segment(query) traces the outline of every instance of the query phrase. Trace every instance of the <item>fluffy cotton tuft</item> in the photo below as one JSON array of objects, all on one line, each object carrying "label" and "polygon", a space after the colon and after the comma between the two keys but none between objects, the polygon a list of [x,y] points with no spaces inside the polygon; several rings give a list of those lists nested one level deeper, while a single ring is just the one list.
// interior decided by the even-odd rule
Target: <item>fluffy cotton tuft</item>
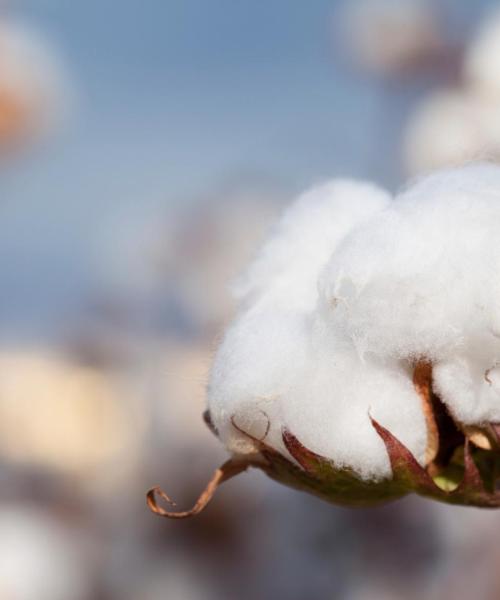
[{"label": "fluffy cotton tuft", "polygon": [[391,197],[386,191],[370,183],[344,179],[327,182],[301,195],[285,213],[272,232],[270,237],[247,271],[233,286],[234,295],[247,305],[264,304],[269,305],[274,304],[280,310],[286,306],[292,310],[312,310],[317,300],[316,282],[319,274],[340,241],[357,225],[389,204]]},{"label": "fluffy cotton tuft", "polygon": [[433,363],[434,388],[455,418],[465,425],[500,421],[500,274],[500,167],[481,164],[436,173],[403,190],[394,200],[374,185],[342,181],[332,182],[301,196],[276,226],[274,233],[236,287],[242,302],[240,313],[226,334],[215,357],[209,388],[209,409],[221,437],[233,453],[255,452],[255,444],[245,432],[285,453],[281,437],[283,428],[288,429],[309,449],[330,459],[337,467],[349,467],[366,480],[387,477],[391,471],[385,446],[371,424],[371,416],[397,437],[422,464],[428,441],[422,402],[412,383],[413,367],[418,360]]}]

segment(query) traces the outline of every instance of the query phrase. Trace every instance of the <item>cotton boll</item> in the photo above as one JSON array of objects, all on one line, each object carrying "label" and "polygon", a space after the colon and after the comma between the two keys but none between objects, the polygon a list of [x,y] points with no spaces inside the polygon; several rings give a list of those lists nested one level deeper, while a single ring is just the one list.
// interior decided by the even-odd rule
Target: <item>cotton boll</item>
[{"label": "cotton boll", "polygon": [[418,460],[423,463],[427,440],[426,426],[419,397],[414,388],[408,371],[396,362],[362,361],[353,350],[337,350],[323,343],[316,344],[308,365],[297,386],[293,388],[283,404],[283,418],[285,426],[309,449],[332,460],[336,467],[350,467],[364,479],[378,480],[390,476],[391,470],[388,455],[384,444],[372,425],[370,417],[374,418],[407,446]]},{"label": "cotton boll", "polygon": [[346,5],[346,10],[342,20],[342,25],[346,31],[353,55],[362,67],[370,71],[383,74],[401,73],[430,62],[443,46],[442,35],[436,14],[431,3],[420,0],[351,0]]},{"label": "cotton boll", "polygon": [[[109,480],[111,472],[116,477],[127,475],[140,446],[140,437],[145,425],[139,406],[130,390],[112,373],[73,362],[48,349],[0,348],[0,457],[16,464],[32,464],[40,468],[69,476],[90,486],[99,483],[96,476],[100,473]],[[124,466],[123,470],[115,468],[118,463]]]},{"label": "cotton boll", "polygon": [[494,99],[500,98],[500,76],[498,68],[498,64],[500,59],[500,11],[496,10],[486,16],[475,38],[471,44],[466,54],[464,62],[464,69],[465,79],[469,87],[481,94]]},{"label": "cotton boll", "polygon": [[496,100],[477,96],[467,91],[458,89],[444,89],[433,93],[424,99],[411,118],[404,135],[403,152],[407,171],[411,174],[417,174],[448,166],[457,166],[476,159],[500,159],[500,113]]},{"label": "cotton boll", "polygon": [[284,214],[264,246],[246,272],[235,284],[233,288],[236,296],[248,306],[267,295],[273,296],[271,302],[297,310],[310,310],[314,307],[317,297],[316,280],[321,270],[336,247],[351,229],[385,207],[390,201],[390,196],[386,191],[370,183],[347,180],[334,180],[314,188],[300,196]]},{"label": "cotton boll", "polygon": [[[217,352],[209,390],[209,409],[220,436],[233,454],[260,454],[261,463],[253,456],[225,465],[224,469],[260,467],[278,481],[304,489],[338,504],[376,503],[411,491],[445,502],[488,507],[499,506],[500,498],[482,487],[467,456],[468,440],[490,454],[481,455],[480,472],[494,479],[495,438],[500,420],[500,323],[499,296],[500,166],[480,164],[435,173],[415,183],[346,230],[333,245],[329,263],[322,269],[324,255],[318,252],[310,266],[316,276],[310,281],[306,263],[296,270],[303,252],[315,246],[299,227],[309,230],[308,212],[298,213],[296,235],[286,218],[255,264],[260,265],[259,277],[250,278],[244,308]],[[440,427],[448,419],[463,431],[463,435],[449,434],[455,428]],[[458,481],[461,458],[467,487]],[[439,400],[448,406],[448,418],[440,408]],[[287,251],[273,251],[273,242]],[[266,450],[260,441],[279,452]]]}]

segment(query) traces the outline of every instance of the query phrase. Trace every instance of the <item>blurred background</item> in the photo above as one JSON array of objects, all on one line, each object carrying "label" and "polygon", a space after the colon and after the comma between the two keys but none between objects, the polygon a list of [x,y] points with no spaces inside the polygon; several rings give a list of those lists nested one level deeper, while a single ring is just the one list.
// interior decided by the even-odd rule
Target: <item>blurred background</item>
[{"label": "blurred background", "polygon": [[329,599],[364,600],[500,598],[500,513],[445,507],[415,497],[370,511],[336,508],[267,480],[261,473],[249,473],[224,486],[206,512],[193,521],[173,522],[157,519],[145,509],[145,490],[159,483],[183,506],[189,506],[226,454],[201,421],[207,372],[217,339],[235,309],[227,286],[248,260],[284,205],[305,187],[334,176],[366,177],[395,190],[407,179],[433,168],[480,158],[500,161],[500,10],[494,0],[336,0],[299,1],[169,0],[64,2],[60,0],[0,0],[0,515],[0,600],[96,600]]}]

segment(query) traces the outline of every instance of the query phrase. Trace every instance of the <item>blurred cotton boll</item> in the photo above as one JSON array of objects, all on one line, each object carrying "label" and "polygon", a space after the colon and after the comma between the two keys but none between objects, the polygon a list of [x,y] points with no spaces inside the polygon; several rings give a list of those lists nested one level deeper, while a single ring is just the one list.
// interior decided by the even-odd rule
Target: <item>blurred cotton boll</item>
[{"label": "blurred cotton boll", "polygon": [[500,74],[498,66],[500,59],[500,11],[498,10],[487,14],[475,38],[471,44],[466,54],[464,62],[464,72],[466,83],[478,93],[482,94],[488,97],[500,100]]},{"label": "blurred cotton boll", "polygon": [[132,458],[137,451],[138,437],[142,431],[141,422],[137,414],[133,413],[125,391],[109,373],[75,363],[48,350],[34,350],[0,351],[0,458],[14,463],[31,465],[68,476],[79,476],[83,482],[89,476],[91,481],[102,472],[109,473],[117,460],[124,466],[133,463]]},{"label": "blurred cotton boll", "polygon": [[500,156],[500,109],[497,102],[459,89],[443,89],[433,93],[423,100],[410,119],[405,133],[403,150],[407,171],[411,174],[416,174],[447,166],[457,166],[473,160],[498,160]]},{"label": "blurred cotton boll", "polygon": [[39,509],[14,506],[1,506],[0,511],[0,598],[7,600],[86,600],[90,598],[89,579],[89,566],[84,557],[84,551],[74,531],[66,529],[60,521],[54,519]]},{"label": "blurred cotton boll", "polygon": [[356,0],[347,2],[341,22],[350,45],[352,54],[361,67],[376,74],[390,75],[413,70],[429,63],[443,47],[442,34],[436,13],[432,4],[421,0]]},{"label": "blurred cotton boll", "polygon": [[498,72],[498,63],[500,59],[500,11],[487,14],[476,36],[465,53],[461,67],[461,84],[455,88],[442,88],[431,93],[418,104],[410,118],[404,135],[403,152],[407,172],[412,175],[447,166],[455,166],[475,160],[500,161],[500,76]]},{"label": "blurred cotton boll", "polygon": [[69,98],[70,94],[64,69],[56,53],[38,33],[19,21],[4,18],[0,20],[0,151],[4,153],[14,149],[23,144],[39,138],[49,133],[62,123],[67,114],[70,102]]}]

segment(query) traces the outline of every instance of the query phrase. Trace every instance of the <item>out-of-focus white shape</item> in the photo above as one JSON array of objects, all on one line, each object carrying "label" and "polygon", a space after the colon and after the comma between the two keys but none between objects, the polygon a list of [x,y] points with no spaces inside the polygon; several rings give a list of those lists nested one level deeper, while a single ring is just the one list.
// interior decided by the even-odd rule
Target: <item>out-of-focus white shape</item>
[{"label": "out-of-focus white shape", "polygon": [[442,89],[432,93],[421,101],[410,118],[404,138],[403,154],[407,170],[410,174],[419,174],[434,169],[449,166],[457,166],[473,160],[491,160],[498,161],[500,157],[500,73],[498,67],[500,56],[500,11],[496,10],[487,14],[475,38],[466,52],[463,67],[463,85],[454,89]]},{"label": "out-of-focus white shape", "polygon": [[405,72],[419,67],[432,59],[443,46],[442,35],[433,4],[424,0],[349,0],[341,17],[341,24],[355,59],[364,68],[377,74],[389,74]]},{"label": "out-of-focus white shape", "polygon": [[64,69],[56,53],[38,33],[22,23],[4,18],[0,18],[0,151],[5,152],[11,149],[16,149],[18,145],[46,134],[58,126],[67,115],[70,95]]},{"label": "out-of-focus white shape", "polygon": [[444,89],[433,93],[422,101],[409,120],[404,138],[403,153],[407,171],[411,174],[417,174],[448,166],[457,166],[475,160],[500,160],[500,103],[491,98],[483,97],[461,89]]},{"label": "out-of-focus white shape", "polygon": [[90,597],[89,574],[81,544],[81,539],[73,532],[66,529],[57,521],[37,509],[14,506],[0,506],[0,598],[7,600],[85,600]]},{"label": "out-of-focus white shape", "polygon": [[500,101],[500,71],[499,67],[500,57],[500,11],[496,9],[487,13],[483,20],[475,38],[469,47],[464,60],[464,74],[466,83],[470,88],[492,100]]},{"label": "out-of-focus white shape", "polygon": [[31,464],[35,466],[55,469],[67,474],[96,475],[99,471],[118,462],[131,461],[138,444],[138,436],[143,432],[139,416],[131,411],[126,392],[106,372],[73,363],[57,355],[44,350],[29,351],[25,350],[9,351],[4,349],[0,354],[0,457],[4,460]]}]

